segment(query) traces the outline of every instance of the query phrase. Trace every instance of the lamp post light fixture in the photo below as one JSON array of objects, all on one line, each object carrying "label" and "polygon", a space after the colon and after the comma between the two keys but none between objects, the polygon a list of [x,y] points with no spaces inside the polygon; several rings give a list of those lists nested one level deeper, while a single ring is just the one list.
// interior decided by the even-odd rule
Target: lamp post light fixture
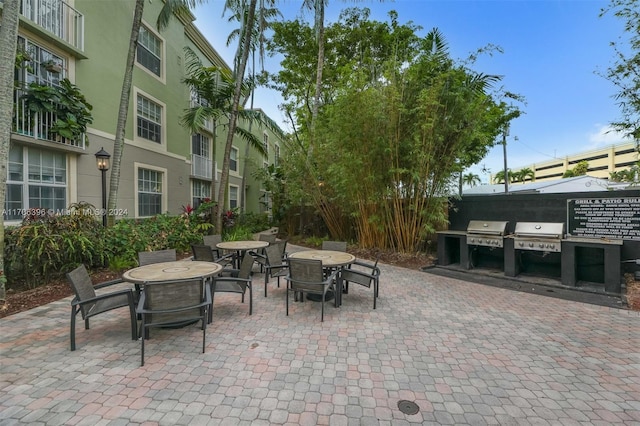
[{"label": "lamp post light fixture", "polygon": [[107,202],[106,189],[106,173],[109,169],[110,165],[110,159],[111,155],[102,148],[95,154],[97,167],[101,171],[102,177],[102,212],[101,210],[103,226],[106,227],[107,225],[107,221],[106,206]]}]

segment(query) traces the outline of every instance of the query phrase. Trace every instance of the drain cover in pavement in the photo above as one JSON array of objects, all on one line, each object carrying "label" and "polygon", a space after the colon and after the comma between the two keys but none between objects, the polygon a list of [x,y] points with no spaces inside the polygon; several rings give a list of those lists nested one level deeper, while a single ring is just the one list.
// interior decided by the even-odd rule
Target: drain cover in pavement
[{"label": "drain cover in pavement", "polygon": [[413,415],[418,413],[419,409],[418,405],[414,402],[406,400],[402,400],[398,401],[398,407],[402,413],[409,415]]}]

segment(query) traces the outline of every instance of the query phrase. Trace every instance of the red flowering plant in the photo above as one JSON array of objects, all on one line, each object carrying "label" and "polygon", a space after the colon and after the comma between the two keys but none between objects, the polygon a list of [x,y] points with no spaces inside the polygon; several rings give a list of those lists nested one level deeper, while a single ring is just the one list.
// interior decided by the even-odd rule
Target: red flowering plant
[{"label": "red flowering plant", "polygon": [[223,212],[222,218],[223,226],[226,228],[230,228],[234,226],[235,225],[235,221],[237,217],[237,213],[233,210],[229,210],[224,213]]},{"label": "red flowering plant", "polygon": [[182,208],[183,214],[190,215],[194,213],[195,211],[195,209],[189,204],[185,205],[187,206],[183,205]]}]

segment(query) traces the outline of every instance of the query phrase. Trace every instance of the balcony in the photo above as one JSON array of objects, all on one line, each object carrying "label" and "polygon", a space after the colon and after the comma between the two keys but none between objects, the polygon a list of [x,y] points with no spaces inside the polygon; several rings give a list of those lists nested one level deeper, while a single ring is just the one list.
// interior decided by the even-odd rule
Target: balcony
[{"label": "balcony", "polygon": [[23,97],[26,91],[22,89],[16,89],[14,92],[14,115],[12,123],[12,133],[37,140],[45,141],[70,147],[85,149],[85,133],[80,137],[73,139],[63,137],[60,135],[51,131],[58,118],[58,112],[62,109],[54,102],[51,103],[51,111],[46,111],[30,112]]},{"label": "balcony", "polygon": [[[65,2],[60,0],[22,0],[20,12],[27,20],[32,22],[40,29],[52,34],[73,47],[81,51],[84,51],[84,16],[78,11]],[[1,4],[5,0],[0,0]]]},{"label": "balcony", "polygon": [[212,179],[212,168],[213,164],[211,159],[198,155],[192,154],[191,161],[192,159],[192,168],[191,172],[192,176],[196,178],[207,179]]}]

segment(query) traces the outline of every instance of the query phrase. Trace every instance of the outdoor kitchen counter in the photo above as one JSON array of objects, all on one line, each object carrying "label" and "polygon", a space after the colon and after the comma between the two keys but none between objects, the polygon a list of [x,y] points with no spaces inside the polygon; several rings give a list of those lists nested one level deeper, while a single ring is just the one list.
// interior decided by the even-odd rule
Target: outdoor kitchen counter
[{"label": "outdoor kitchen counter", "polygon": [[563,285],[572,286],[576,287],[578,280],[578,265],[576,253],[576,248],[590,248],[603,250],[604,266],[604,288],[607,293],[621,294],[621,249],[624,241],[618,239],[600,238],[579,238],[575,237],[562,240],[561,263],[561,279]]},{"label": "outdoor kitchen counter", "polygon": [[466,231],[462,230],[437,231],[437,250],[438,264],[441,266],[445,266],[458,263],[467,270],[469,267],[469,262],[468,247],[466,241]]}]

